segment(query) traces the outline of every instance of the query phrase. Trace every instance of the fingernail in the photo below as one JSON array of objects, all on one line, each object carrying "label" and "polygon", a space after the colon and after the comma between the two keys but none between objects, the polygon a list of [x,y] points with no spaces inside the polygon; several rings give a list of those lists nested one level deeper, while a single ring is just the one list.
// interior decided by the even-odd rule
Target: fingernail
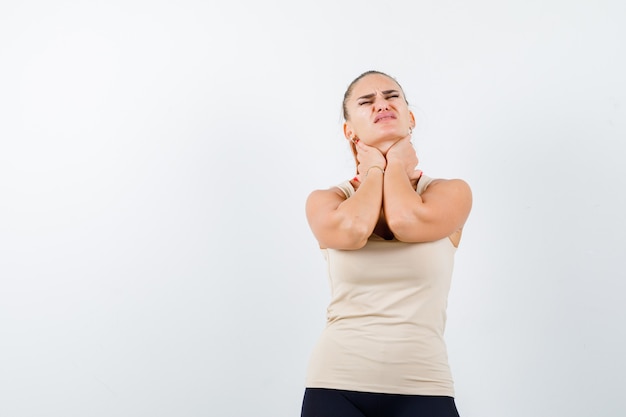
[{"label": "fingernail", "polygon": [[357,178],[356,175],[353,179],[353,181],[359,182],[358,176]]}]

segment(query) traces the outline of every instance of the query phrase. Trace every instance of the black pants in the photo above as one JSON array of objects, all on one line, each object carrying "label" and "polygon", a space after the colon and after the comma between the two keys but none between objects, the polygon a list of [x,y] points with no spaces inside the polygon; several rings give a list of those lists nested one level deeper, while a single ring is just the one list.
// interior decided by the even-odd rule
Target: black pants
[{"label": "black pants", "polygon": [[429,396],[374,393],[340,390],[320,388],[306,388],[304,396],[301,417],[460,417],[455,405],[454,398],[446,396]]}]

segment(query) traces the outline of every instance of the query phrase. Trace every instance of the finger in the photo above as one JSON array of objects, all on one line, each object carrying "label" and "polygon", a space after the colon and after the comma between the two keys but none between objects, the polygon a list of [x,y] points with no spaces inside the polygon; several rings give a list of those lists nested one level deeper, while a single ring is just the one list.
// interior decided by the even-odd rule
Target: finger
[{"label": "finger", "polygon": [[357,149],[360,149],[364,151],[368,151],[372,149],[373,149],[373,147],[368,145],[361,141],[357,138],[355,141],[355,146],[356,144]]}]

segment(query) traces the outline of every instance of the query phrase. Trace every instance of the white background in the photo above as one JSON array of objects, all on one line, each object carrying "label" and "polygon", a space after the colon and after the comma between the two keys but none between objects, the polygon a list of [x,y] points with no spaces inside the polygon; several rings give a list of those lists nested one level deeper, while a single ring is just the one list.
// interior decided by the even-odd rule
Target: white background
[{"label": "white background", "polygon": [[324,265],[304,216],[304,201],[311,190],[330,186],[354,175],[352,157],[341,132],[340,100],[348,83],[363,71],[377,68],[398,78],[420,123],[414,134],[421,167],[429,176],[466,179],[473,189],[475,202],[458,254],[450,299],[447,336],[459,407],[462,417],[622,416],[626,372],[625,246],[626,8],[624,1],[308,1],[31,1],[12,0],[0,7],[0,416],[159,416],[290,417],[299,415],[307,358],[324,324],[328,291]]}]

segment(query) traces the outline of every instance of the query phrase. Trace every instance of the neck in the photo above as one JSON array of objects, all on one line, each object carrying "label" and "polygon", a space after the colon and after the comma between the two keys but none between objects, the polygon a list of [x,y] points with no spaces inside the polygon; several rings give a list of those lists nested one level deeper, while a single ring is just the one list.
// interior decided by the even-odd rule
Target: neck
[{"label": "neck", "polygon": [[399,140],[396,139],[392,139],[394,140],[387,140],[373,146],[375,147],[385,156],[389,149]]}]

